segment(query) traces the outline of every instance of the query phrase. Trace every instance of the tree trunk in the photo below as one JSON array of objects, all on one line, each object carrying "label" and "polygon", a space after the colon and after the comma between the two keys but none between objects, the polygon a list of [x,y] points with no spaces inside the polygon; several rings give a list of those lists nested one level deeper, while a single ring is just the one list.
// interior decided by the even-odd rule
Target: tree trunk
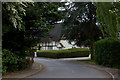
[{"label": "tree trunk", "polygon": [[30,49],[29,53],[30,52],[28,64],[31,66],[33,63],[34,62],[33,57],[34,52],[33,49]]},{"label": "tree trunk", "polygon": [[91,59],[92,61],[94,57],[94,39],[91,39],[90,45],[90,49]]},{"label": "tree trunk", "polygon": [[88,6],[89,8],[89,16],[88,14],[90,21],[89,19],[90,32],[89,36],[90,40],[90,48],[91,60],[93,60],[94,56],[94,35],[93,31],[94,33],[94,28],[95,26],[93,20],[92,5],[92,2],[90,2]]}]

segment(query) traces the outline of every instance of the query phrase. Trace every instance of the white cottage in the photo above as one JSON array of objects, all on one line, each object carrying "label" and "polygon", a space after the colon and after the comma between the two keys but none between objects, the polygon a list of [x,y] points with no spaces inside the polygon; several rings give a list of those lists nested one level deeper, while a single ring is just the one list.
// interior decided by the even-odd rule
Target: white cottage
[{"label": "white cottage", "polygon": [[75,47],[74,48],[76,47],[77,48],[79,47],[75,45],[75,41],[74,43],[73,41],[71,45],[68,41],[68,40],[65,39],[64,35],[61,35],[62,25],[63,24],[55,24],[55,27],[50,31],[49,36],[46,37],[41,39],[41,43],[38,44],[37,47],[38,45],[38,50],[56,50],[67,49]]}]

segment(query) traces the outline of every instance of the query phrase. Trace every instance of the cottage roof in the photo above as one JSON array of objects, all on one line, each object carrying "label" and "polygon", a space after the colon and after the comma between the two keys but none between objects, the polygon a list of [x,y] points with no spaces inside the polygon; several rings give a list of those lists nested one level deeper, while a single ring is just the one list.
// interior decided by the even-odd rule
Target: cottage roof
[{"label": "cottage roof", "polygon": [[48,36],[41,39],[42,42],[48,42],[55,41],[59,41],[61,38],[62,25],[63,24],[55,24],[55,27],[50,31]]}]

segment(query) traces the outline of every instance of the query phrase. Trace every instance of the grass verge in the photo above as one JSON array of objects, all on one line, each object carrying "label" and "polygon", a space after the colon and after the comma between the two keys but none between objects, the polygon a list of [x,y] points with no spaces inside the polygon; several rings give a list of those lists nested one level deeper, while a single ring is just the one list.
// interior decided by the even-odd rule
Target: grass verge
[{"label": "grass verge", "polygon": [[[87,59],[83,60],[78,60],[76,61],[80,61],[92,64],[98,65],[100,64],[98,64],[94,61],[90,59]],[[108,66],[104,66],[106,67],[117,69],[119,69],[120,71],[120,66],[114,66],[112,67]],[[101,65],[103,66],[105,65]]]},{"label": "grass verge", "polygon": [[80,61],[92,64],[98,64],[94,62],[94,61],[90,59],[87,59],[83,60],[77,60]]}]

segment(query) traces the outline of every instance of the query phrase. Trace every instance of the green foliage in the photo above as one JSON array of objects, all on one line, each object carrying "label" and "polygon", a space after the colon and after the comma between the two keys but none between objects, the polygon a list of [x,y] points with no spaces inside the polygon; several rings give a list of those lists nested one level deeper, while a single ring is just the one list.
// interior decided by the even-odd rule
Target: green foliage
[{"label": "green foliage", "polygon": [[1,39],[3,39],[2,44],[3,42],[3,47],[1,48],[6,49],[7,49],[14,53],[15,54],[22,57],[27,55],[25,53],[25,52],[28,48],[30,46],[26,45],[28,44],[26,40],[24,38],[23,31],[20,31],[14,28],[13,27],[10,31],[9,29],[9,32],[5,33],[3,37],[2,35],[3,38]]},{"label": "green foliage", "polygon": [[109,2],[105,3],[107,2],[104,2],[100,3],[96,3],[97,8],[96,12],[97,16],[97,19],[100,24],[101,29],[104,35],[107,33],[107,35],[111,37],[116,37],[114,38],[118,37],[118,30],[120,23],[120,7],[119,9],[120,2],[113,2],[115,3],[111,2]]},{"label": "green foliage", "polygon": [[112,67],[116,66],[120,66],[120,61],[119,63],[120,57],[120,41],[116,39],[112,38],[106,38],[101,40],[100,40],[96,42],[95,43],[95,61],[99,64],[107,66],[112,66]]},{"label": "green foliage", "polygon": [[[21,17],[24,16],[25,16],[25,7],[27,7],[28,3],[18,2],[3,2],[2,5],[2,11],[3,9],[2,13],[3,11],[2,17],[3,15],[3,21],[7,21],[4,23],[8,23],[7,26],[8,24],[16,28],[21,29],[22,29],[23,25],[22,27],[22,22],[23,22]],[[6,24],[3,25],[6,26]]]},{"label": "green foliage", "polygon": [[91,41],[91,36],[92,36],[94,41],[99,40],[99,36],[101,35],[101,31],[100,30],[97,26],[93,25],[94,26],[92,31],[89,25],[88,27],[88,23],[82,23],[81,25],[75,26],[69,26],[69,29],[68,27],[63,29],[63,33],[66,37],[68,39],[71,41],[76,41],[76,43],[78,46],[85,45],[89,45],[90,47],[90,44],[92,40]]},{"label": "green foliage", "polygon": [[84,60],[77,60],[79,61],[86,62],[92,64],[96,64],[95,61],[94,61],[90,59],[86,59]]},{"label": "green foliage", "polygon": [[72,3],[70,4],[74,6],[72,7],[69,9],[68,8],[67,18],[65,20],[64,24],[65,26],[63,30],[63,33],[66,38],[71,41],[76,41],[76,44],[80,46],[83,45],[87,44],[88,46],[94,39],[94,41],[99,39],[99,36],[101,36],[101,32],[99,28],[96,24],[96,6],[90,2],[84,2],[86,3],[82,2],[84,3]]},{"label": "green foliage", "polygon": [[27,67],[27,62],[25,61],[27,61],[24,57],[20,57],[16,55],[10,51],[6,49],[4,49],[2,53],[2,71],[3,75],[7,73],[8,72],[9,72],[13,71],[11,72],[16,71]]},{"label": "green foliage", "polygon": [[[2,5],[2,16],[3,14],[2,21],[3,27],[2,36],[3,41],[2,39],[3,48],[2,46],[3,52],[3,74],[4,74],[9,71],[14,71],[22,69],[20,68],[25,68],[27,64],[27,60],[24,58],[27,56],[33,56],[33,51],[31,50],[33,46],[34,46],[39,42],[40,42],[41,37],[42,37],[46,36],[48,32],[53,26],[56,22],[61,20],[63,17],[62,12],[61,12],[57,10],[60,5],[62,5],[62,3],[55,3],[47,2],[49,3],[39,2],[32,3],[26,2],[3,2]],[[29,64],[29,61],[28,62]]]},{"label": "green foliage", "polygon": [[78,46],[85,45],[89,46],[90,47],[91,57],[92,60],[94,51],[93,49],[94,47],[93,45],[94,41],[99,40],[99,37],[102,36],[101,30],[99,28],[96,24],[96,6],[91,2],[85,2],[81,3],[81,2],[79,3],[72,3],[69,5],[73,7],[70,7],[70,10],[68,7],[68,13],[65,15],[67,15],[67,19],[65,19],[65,26],[63,30],[63,33],[66,38],[67,39],[71,41],[75,41]]},{"label": "green foliage", "polygon": [[59,50],[42,50],[37,52],[37,56],[40,57],[54,58],[66,58],[79,57],[87,57],[89,54],[89,49],[84,48],[86,49],[82,48],[75,48],[71,49]]},{"label": "green foliage", "polygon": [[[62,4],[60,3],[53,3],[35,2],[34,5],[30,3],[29,4],[27,3],[5,3],[7,2],[3,3],[3,21],[3,33],[2,31],[3,37],[2,35],[3,43],[3,49],[7,49],[14,53],[15,54],[22,57],[28,56],[25,51],[27,51],[31,49],[31,47],[35,46],[36,44],[40,42],[41,37],[43,37],[47,35],[49,30],[51,30],[54,26],[52,25],[56,24],[54,23],[62,19],[62,13],[59,11],[57,11],[58,7]],[[21,19],[21,27],[25,27],[23,28],[25,29],[19,30],[19,28],[14,28],[10,20],[8,19],[12,16],[9,15],[16,15],[14,16],[16,20],[13,22],[17,23],[15,21],[19,22],[19,20],[17,20],[15,16],[17,16],[18,15]],[[27,15],[23,15],[23,11],[20,11],[21,8],[24,9],[24,13]],[[10,6],[10,10],[8,10],[7,6]],[[25,4],[26,6],[26,7],[21,5]],[[15,12],[11,9],[13,9],[17,12],[13,13]]]},{"label": "green foliage", "polygon": [[[60,5],[62,5],[62,3],[49,3],[39,2],[34,3],[34,5],[30,3],[15,3],[5,3],[7,2],[3,3],[3,33],[2,31],[3,37],[3,49],[8,49],[14,53],[19,55],[20,56],[27,56],[23,53],[25,53],[25,51],[30,49],[30,48],[34,46],[39,42],[40,42],[41,37],[42,37],[46,36],[49,30],[54,27],[53,25],[58,21],[62,19],[63,17],[61,12],[57,10]],[[12,22],[14,22],[17,23],[15,21],[19,22],[19,20],[17,20],[15,16],[20,15],[18,16],[22,19],[21,23],[21,27],[23,27],[25,28],[21,30],[13,28],[13,25],[11,24],[11,20],[9,20],[9,17],[12,15],[16,15],[14,16],[16,20]],[[23,16],[23,10],[26,15],[24,16]],[[8,11],[8,6],[10,6],[10,8]],[[15,14],[14,11],[12,9],[16,10],[15,11]],[[22,11],[19,10],[22,8]]]}]

